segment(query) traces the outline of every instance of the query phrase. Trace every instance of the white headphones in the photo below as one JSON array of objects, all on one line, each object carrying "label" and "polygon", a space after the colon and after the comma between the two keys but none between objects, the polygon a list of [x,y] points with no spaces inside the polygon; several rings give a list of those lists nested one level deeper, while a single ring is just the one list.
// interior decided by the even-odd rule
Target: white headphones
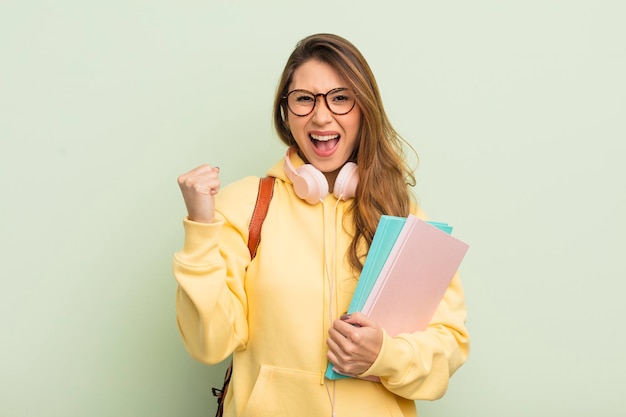
[{"label": "white headphones", "polygon": [[[290,160],[290,155],[295,148],[289,147],[286,154],[284,168],[288,177],[293,183],[296,194],[302,199],[306,201],[310,204],[315,204],[319,202],[329,193],[329,187],[325,175],[310,164],[306,164],[296,169],[295,169]],[[357,165],[352,162],[346,162],[340,171],[335,181],[333,189],[333,195],[338,199],[343,200],[347,200],[355,196],[359,178]]]}]

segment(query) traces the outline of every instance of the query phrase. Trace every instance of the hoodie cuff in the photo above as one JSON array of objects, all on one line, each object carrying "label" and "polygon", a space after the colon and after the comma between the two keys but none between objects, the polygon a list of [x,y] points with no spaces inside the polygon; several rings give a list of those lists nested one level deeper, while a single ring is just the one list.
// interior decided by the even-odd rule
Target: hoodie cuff
[{"label": "hoodie cuff", "polygon": [[178,261],[189,265],[198,265],[214,264],[218,262],[222,262],[219,252],[219,244],[221,232],[224,222],[220,220],[210,223],[197,223],[186,218],[183,220],[184,232],[184,242],[182,250],[177,255]]},{"label": "hoodie cuff", "polygon": [[362,378],[375,376],[381,378],[387,379],[390,383],[395,384],[401,383],[404,379],[408,370],[408,366],[404,369],[397,365],[410,363],[415,354],[413,344],[401,337],[397,337],[393,338],[387,334],[383,328],[383,342],[378,356],[368,370],[357,376]]}]

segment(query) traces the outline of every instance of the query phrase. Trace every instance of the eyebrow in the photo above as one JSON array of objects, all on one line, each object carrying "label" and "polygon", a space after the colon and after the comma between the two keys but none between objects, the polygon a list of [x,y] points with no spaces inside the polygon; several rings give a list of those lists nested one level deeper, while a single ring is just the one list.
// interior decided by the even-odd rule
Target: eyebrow
[{"label": "eyebrow", "polygon": [[294,88],[287,91],[287,93],[295,91],[302,91],[310,93],[315,95],[316,94],[326,94],[332,91],[341,90],[346,90],[351,89],[348,87],[334,87],[336,88],[332,88],[324,93],[317,93],[307,89],[303,88]]}]

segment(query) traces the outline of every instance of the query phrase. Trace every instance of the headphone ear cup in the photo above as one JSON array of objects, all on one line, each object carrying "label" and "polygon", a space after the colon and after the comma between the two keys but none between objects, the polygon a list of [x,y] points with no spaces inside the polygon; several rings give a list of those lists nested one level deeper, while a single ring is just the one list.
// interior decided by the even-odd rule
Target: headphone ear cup
[{"label": "headphone ear cup", "polygon": [[296,194],[310,204],[315,204],[328,194],[328,184],[324,175],[310,164],[306,164],[296,169],[297,176],[293,179],[293,183]]},{"label": "headphone ear cup", "polygon": [[356,189],[359,181],[358,170],[358,166],[352,162],[347,162],[339,172],[334,184],[333,193],[337,199],[346,200],[353,198],[356,194]]}]

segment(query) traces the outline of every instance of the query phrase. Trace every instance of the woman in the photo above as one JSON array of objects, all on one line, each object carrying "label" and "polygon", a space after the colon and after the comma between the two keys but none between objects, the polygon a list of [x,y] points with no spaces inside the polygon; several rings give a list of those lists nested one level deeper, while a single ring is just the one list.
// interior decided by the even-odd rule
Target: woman
[{"label": "woman", "polygon": [[[469,349],[464,298],[459,277],[454,278],[427,331],[390,337],[379,325],[361,313],[345,315],[381,214],[406,216],[410,213],[423,217],[411,195],[414,176],[403,160],[402,142],[387,119],[373,74],[359,51],[344,38],[322,33],[301,40],[289,58],[278,86],[274,107],[274,123],[279,136],[288,147],[286,156],[266,173],[277,178],[256,257],[252,259],[247,249],[248,227],[256,200],[259,178],[247,177],[220,190],[219,169],[204,164],[178,178],[189,216],[184,220],[185,240],[183,249],[174,256],[174,273],[179,285],[177,293],[177,319],[182,338],[192,357],[209,364],[219,363],[234,352],[232,380],[225,401],[224,416],[417,416],[414,399],[436,399],[444,394],[450,377],[466,360]],[[338,371],[355,377],[330,382],[323,377],[329,360]]]}]

